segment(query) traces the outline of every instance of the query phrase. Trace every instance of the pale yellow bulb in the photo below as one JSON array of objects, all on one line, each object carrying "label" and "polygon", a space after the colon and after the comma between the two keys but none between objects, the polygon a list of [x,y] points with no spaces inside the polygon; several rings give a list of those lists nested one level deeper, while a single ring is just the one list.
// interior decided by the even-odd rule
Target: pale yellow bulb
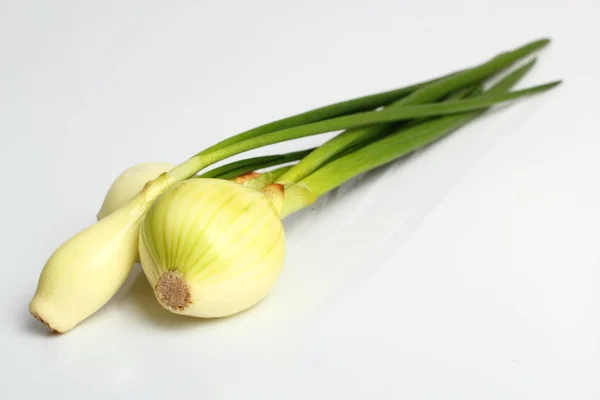
[{"label": "pale yellow bulb", "polygon": [[153,288],[159,303],[171,312],[197,317],[219,317],[228,316],[250,308],[266,296],[274,285],[283,267],[285,255],[285,237],[282,223],[277,210],[269,198],[261,192],[231,181],[216,179],[192,179],[173,185],[155,201],[144,218],[140,230],[139,251],[144,272]]},{"label": "pale yellow bulb", "polygon": [[96,218],[100,220],[121,207],[136,196],[142,189],[146,183],[158,177],[159,175],[172,169],[174,165],[169,163],[157,162],[144,162],[132,166],[123,171],[115,180],[110,187],[106,195]]},{"label": "pale yellow bulb", "polygon": [[54,331],[66,332],[94,313],[110,300],[122,285],[130,272],[137,255],[140,223],[151,202],[173,182],[165,174],[145,187],[140,194],[120,208],[98,222],[77,234],[60,246],[47,261],[41,273],[36,291],[29,305],[30,312]]}]

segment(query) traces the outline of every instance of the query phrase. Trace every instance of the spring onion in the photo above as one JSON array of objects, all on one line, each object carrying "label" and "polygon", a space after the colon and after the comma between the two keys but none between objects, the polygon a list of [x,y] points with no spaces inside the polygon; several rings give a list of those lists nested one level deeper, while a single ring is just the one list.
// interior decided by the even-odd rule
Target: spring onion
[{"label": "spring onion", "polygon": [[[66,332],[97,311],[118,291],[128,275],[139,250],[144,272],[153,285],[158,301],[173,312],[197,316],[230,315],[250,307],[266,295],[283,267],[285,240],[281,221],[285,216],[310,204],[318,197],[350,178],[434,141],[465,124],[492,106],[549,90],[560,82],[555,82],[518,91],[492,90],[456,98],[453,93],[485,82],[546,45],[548,40],[543,39],[502,54],[481,65],[405,88],[334,104],[261,126],[231,137],[200,152],[149,182],[132,198],[119,208],[65,242],[50,256],[41,273],[37,288],[29,307],[30,313],[57,332]],[[217,176],[195,176],[198,172],[220,161],[247,151],[285,141],[345,129],[324,151],[318,148],[296,163],[241,182]],[[359,140],[348,141],[344,138],[355,134],[358,129]],[[222,173],[240,173],[236,167]],[[250,164],[241,163],[240,168],[255,168]]]}]

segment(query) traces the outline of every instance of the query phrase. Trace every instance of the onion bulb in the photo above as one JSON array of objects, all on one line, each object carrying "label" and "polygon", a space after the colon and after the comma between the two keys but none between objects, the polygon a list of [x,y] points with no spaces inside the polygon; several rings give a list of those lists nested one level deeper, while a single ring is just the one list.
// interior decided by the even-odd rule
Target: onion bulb
[{"label": "onion bulb", "polygon": [[41,273],[35,293],[29,305],[29,310],[32,315],[47,325],[53,332],[66,332],[94,313],[110,300],[125,281],[131,270],[138,251],[139,226],[144,215],[153,200],[172,183],[172,179],[163,173],[157,179],[146,185],[139,195],[111,214],[75,235],[64,243],[50,256]]},{"label": "onion bulb", "polygon": [[146,214],[140,228],[139,251],[144,272],[153,288],[158,302],[165,308],[174,313],[197,317],[223,317],[238,313],[253,306],[266,296],[276,281],[283,267],[285,255],[285,235],[278,209],[283,191],[273,187],[259,191],[228,180],[208,178],[196,178],[174,184],[155,201]]},{"label": "onion bulb", "polygon": [[105,197],[97,216],[97,220],[100,220],[113,212],[135,197],[142,189],[146,183],[156,178],[161,174],[168,171],[174,167],[173,164],[161,162],[144,162],[132,166],[123,171],[115,180],[110,187]]}]

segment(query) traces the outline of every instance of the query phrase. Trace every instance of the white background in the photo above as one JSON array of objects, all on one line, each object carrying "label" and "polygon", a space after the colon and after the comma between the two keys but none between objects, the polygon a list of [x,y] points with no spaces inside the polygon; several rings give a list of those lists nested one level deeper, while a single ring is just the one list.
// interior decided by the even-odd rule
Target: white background
[{"label": "white background", "polygon": [[[600,399],[600,293],[599,85],[600,61],[598,50],[600,2],[588,0],[252,1],[106,1],[3,1],[0,6],[0,165],[2,172],[0,219],[1,249],[0,398],[145,399]],[[288,248],[286,268],[269,298],[250,311],[230,319],[204,322],[171,315],[157,306],[143,279],[135,280],[107,306],[66,335],[50,335],[26,311],[44,261],[66,238],[93,222],[107,187],[120,171],[139,161],[180,161],[220,139],[262,123],[336,101],[397,87],[473,65],[541,36],[554,39],[521,87],[561,78],[565,83],[551,92],[502,108],[424,151],[357,179],[286,222]],[[296,149],[321,142],[327,135],[272,147],[270,151]]]}]

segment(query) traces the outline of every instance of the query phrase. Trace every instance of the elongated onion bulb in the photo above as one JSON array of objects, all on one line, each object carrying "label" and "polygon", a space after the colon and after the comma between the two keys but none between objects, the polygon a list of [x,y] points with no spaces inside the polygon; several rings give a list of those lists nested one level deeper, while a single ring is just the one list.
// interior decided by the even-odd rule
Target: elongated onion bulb
[{"label": "elongated onion bulb", "polygon": [[172,183],[171,179],[165,174],[146,186],[135,198],[116,211],[77,234],[60,246],[47,261],[41,273],[36,291],[29,305],[30,313],[43,322],[53,331],[66,332],[91,315],[109,301],[122,285],[130,272],[137,255],[140,223],[151,202]]},{"label": "elongated onion bulb", "polygon": [[277,210],[267,195],[261,192],[227,180],[197,178],[174,184],[153,203],[143,220],[140,231],[139,251],[144,272],[153,288],[158,302],[171,312],[190,316],[207,318],[228,316],[250,308],[266,296],[276,281],[283,267],[285,255],[285,240],[283,226]]},{"label": "elongated onion bulb", "polygon": [[159,162],[144,162],[132,166],[123,171],[115,180],[110,187],[105,197],[97,216],[98,221],[121,207],[136,196],[142,189],[146,183],[156,178],[161,174],[168,171],[174,167],[174,164]]}]

